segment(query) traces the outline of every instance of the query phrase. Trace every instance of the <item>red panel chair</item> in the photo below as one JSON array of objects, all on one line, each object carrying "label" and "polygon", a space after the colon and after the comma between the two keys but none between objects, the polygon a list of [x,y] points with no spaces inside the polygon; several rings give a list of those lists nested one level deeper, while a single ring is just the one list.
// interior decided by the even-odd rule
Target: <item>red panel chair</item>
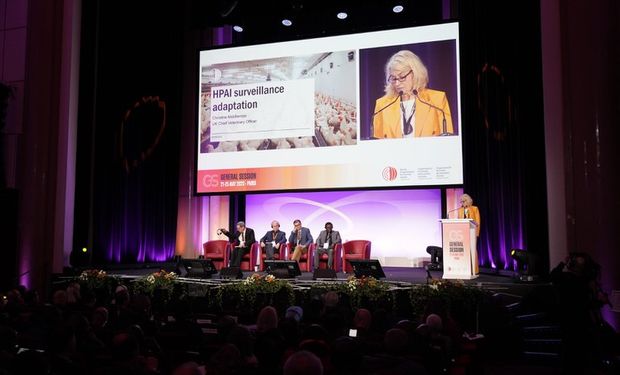
[{"label": "red panel chair", "polygon": [[[299,267],[302,272],[311,272],[312,268],[312,256],[314,249],[314,244],[310,244],[306,253],[302,255],[299,261]],[[286,253],[287,253],[286,259],[291,260],[294,249],[290,243],[287,243],[287,249]]]},{"label": "red panel chair", "polygon": [[343,244],[342,259],[344,269],[346,273],[350,273],[353,271],[351,266],[347,262],[347,260],[354,259],[370,259],[371,247],[371,242],[366,240],[351,240],[353,241],[348,241]]},{"label": "red panel chair", "polygon": [[228,248],[229,242],[225,240],[213,240],[203,243],[203,254],[204,258],[212,260],[215,266],[218,271],[222,268],[228,266]]},{"label": "red panel chair", "polygon": [[[274,259],[277,260],[282,260],[286,259],[285,256],[286,251],[287,243],[283,243],[285,244],[281,244],[278,250],[274,252]],[[266,253],[264,249],[260,247],[260,243],[259,242],[258,253],[259,253],[260,269],[262,271],[264,271],[264,262],[266,259]]]},{"label": "red panel chair", "polygon": [[[342,270],[342,244],[337,244],[334,246],[333,263],[333,267],[334,271],[339,272]],[[322,269],[326,269],[327,267],[329,257],[327,253],[323,253],[319,258],[319,266],[318,268]],[[312,264],[314,261],[314,256],[312,256]]]},{"label": "red panel chair", "polygon": [[[241,271],[254,271],[254,266],[256,265],[257,257],[257,247],[259,247],[258,242],[254,242],[250,247],[250,251],[243,256],[241,260],[240,267]],[[228,255],[228,259],[230,259],[230,252],[234,249],[235,243],[229,245]]]},{"label": "red panel chair", "polygon": [[254,242],[251,247],[249,253],[247,253],[242,257],[241,264],[241,271],[254,271],[257,263],[257,254],[259,249],[260,251],[260,246],[258,242]]}]

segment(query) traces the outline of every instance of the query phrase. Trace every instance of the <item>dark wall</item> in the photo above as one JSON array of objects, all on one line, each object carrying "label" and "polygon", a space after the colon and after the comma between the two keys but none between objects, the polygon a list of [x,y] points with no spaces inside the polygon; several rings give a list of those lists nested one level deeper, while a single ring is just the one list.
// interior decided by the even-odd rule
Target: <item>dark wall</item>
[{"label": "dark wall", "polygon": [[461,54],[464,157],[464,190],[471,195],[481,211],[482,221],[480,257],[483,266],[494,266],[500,269],[512,269],[513,263],[509,254],[511,248],[524,248],[539,255],[540,267],[546,271],[548,260],[548,241],[545,178],[545,156],[541,64],[540,15],[539,2],[477,0],[457,2],[456,15],[462,22]]},{"label": "dark wall", "polygon": [[178,166],[180,123],[180,102],[183,36],[183,8],[174,2],[158,3],[143,1],[94,1],[83,3],[81,69],[74,249],[88,248],[91,262],[98,264],[111,262],[128,263],[166,260],[174,255],[178,190]]}]

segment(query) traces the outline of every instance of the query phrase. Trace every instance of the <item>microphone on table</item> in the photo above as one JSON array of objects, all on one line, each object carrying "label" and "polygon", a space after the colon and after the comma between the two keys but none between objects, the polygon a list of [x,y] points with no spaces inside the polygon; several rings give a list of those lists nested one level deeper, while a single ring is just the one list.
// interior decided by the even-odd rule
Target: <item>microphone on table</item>
[{"label": "microphone on table", "polygon": [[370,135],[369,139],[377,139],[374,135],[374,118],[375,116],[394,104],[395,103],[400,99],[402,102],[402,98],[403,92],[402,90],[398,92],[398,97],[397,97],[391,102],[377,111],[372,114],[370,124]]},{"label": "microphone on table", "polygon": [[448,132],[447,129],[447,122],[445,112],[443,109],[431,103],[427,102],[420,98],[419,94],[418,96],[418,91],[414,89],[413,93],[420,102],[432,108],[441,112],[443,117],[442,124],[442,132],[439,136],[449,136],[454,134]]}]

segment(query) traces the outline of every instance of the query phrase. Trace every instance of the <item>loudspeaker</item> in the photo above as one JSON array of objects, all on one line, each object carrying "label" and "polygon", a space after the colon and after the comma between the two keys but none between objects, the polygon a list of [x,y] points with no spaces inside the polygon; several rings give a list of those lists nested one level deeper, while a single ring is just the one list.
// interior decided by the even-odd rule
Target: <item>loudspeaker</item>
[{"label": "loudspeaker", "polygon": [[337,274],[336,274],[335,270],[331,269],[332,268],[329,268],[325,269],[315,269],[313,273],[313,280],[320,279],[333,279],[337,278]]},{"label": "loudspeaker", "polygon": [[357,278],[365,276],[370,276],[377,279],[381,278],[385,278],[385,274],[379,261],[371,259],[372,260],[348,260],[353,269],[354,273]]},{"label": "loudspeaker", "polygon": [[240,268],[241,267],[225,267],[220,270],[220,278],[225,279],[241,279],[243,276],[243,274]]},{"label": "loudspeaker", "polygon": [[264,260],[265,272],[269,273],[279,278],[294,278],[301,275],[301,273],[298,262],[290,260]]},{"label": "loudspeaker", "polygon": [[210,278],[212,274],[218,273],[211,259],[181,259],[176,266],[177,273],[182,277],[195,278]]}]

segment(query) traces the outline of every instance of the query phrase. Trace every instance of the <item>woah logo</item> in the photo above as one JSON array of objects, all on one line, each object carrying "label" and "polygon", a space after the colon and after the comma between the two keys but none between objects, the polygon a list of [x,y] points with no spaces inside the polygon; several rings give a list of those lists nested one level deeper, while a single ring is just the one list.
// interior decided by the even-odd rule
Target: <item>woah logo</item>
[{"label": "woah logo", "polygon": [[397,172],[396,168],[390,166],[383,169],[382,174],[383,178],[387,181],[393,181],[395,180],[397,176]]}]

